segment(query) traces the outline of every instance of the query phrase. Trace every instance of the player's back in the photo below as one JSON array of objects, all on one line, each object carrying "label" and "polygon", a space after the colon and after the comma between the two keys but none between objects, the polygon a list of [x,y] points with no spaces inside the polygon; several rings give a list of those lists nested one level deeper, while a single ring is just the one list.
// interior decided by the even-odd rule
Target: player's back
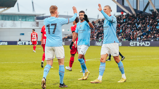
[{"label": "player's back", "polygon": [[62,21],[64,19],[60,18],[50,17],[48,19],[47,17],[44,21],[46,33],[46,38],[47,36],[46,41],[46,46],[51,47],[57,47],[62,46],[62,29],[61,28],[63,24]]}]

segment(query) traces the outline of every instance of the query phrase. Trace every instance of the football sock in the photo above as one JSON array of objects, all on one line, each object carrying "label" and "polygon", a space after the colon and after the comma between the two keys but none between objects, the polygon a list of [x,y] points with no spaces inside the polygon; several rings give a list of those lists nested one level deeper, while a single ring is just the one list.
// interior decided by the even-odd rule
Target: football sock
[{"label": "football sock", "polygon": [[83,73],[83,76],[85,76],[85,73]]},{"label": "football sock", "polygon": [[98,80],[102,81],[102,76],[100,74],[98,77]]},{"label": "football sock", "polygon": [[111,54],[109,54],[109,58],[111,61]]},{"label": "football sock", "polygon": [[37,46],[33,46],[33,50],[35,51],[36,47]]},{"label": "football sock", "polygon": [[64,75],[65,69],[64,70],[64,65],[59,65],[59,72],[60,80],[60,84],[63,84]]},{"label": "football sock", "polygon": [[84,59],[80,58],[82,59],[78,59],[81,65],[81,67],[84,74],[85,72],[85,71],[87,68],[85,64]]},{"label": "football sock", "polygon": [[85,72],[88,72],[88,69],[86,69]]},{"label": "football sock", "polygon": [[43,53],[42,59],[43,63],[45,59],[45,53]]},{"label": "football sock", "polygon": [[46,78],[46,77],[48,74],[51,67],[51,65],[47,64],[44,69],[43,78],[47,79]]},{"label": "football sock", "polygon": [[122,78],[126,78],[125,75],[123,63],[120,61],[118,64],[119,70],[121,71],[122,77]]},{"label": "football sock", "polygon": [[123,58],[123,56],[119,51],[119,55]]},{"label": "football sock", "polygon": [[99,75],[99,76],[98,78],[101,82],[103,74],[105,70],[106,63],[104,63],[100,62]]},{"label": "football sock", "polygon": [[36,49],[36,44],[35,46],[35,51]]},{"label": "football sock", "polygon": [[126,78],[125,74],[122,74],[122,78],[126,79]]},{"label": "football sock", "polygon": [[70,57],[69,67],[71,67],[71,69],[74,62],[74,57]]},{"label": "football sock", "polygon": [[84,60],[86,64],[86,60],[84,56]]}]

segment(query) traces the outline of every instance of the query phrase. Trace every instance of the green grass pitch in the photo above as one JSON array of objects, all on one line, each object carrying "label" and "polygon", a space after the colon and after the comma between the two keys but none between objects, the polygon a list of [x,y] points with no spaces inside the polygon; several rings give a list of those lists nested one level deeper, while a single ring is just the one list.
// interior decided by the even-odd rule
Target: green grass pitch
[{"label": "green grass pitch", "polygon": [[[103,79],[101,84],[92,84],[89,82],[97,78],[99,73],[100,55],[101,46],[90,46],[85,56],[87,61],[86,63],[87,67],[90,72],[90,75],[88,79],[83,81],[78,81],[78,78],[82,77],[82,73],[80,73],[81,68],[76,55],[74,64],[73,65],[73,71],[69,71],[65,70],[64,84],[68,85],[68,89],[159,89],[159,47],[120,47],[120,51],[126,58],[123,62],[127,79],[128,80],[124,83],[120,84],[116,82],[121,79],[121,74],[118,68],[118,66],[112,58],[112,61],[108,62],[106,62],[106,69],[104,73]],[[43,74],[43,69],[40,65],[42,56],[42,49],[41,45],[37,46],[36,53],[33,53],[32,48],[32,46],[19,46],[15,45],[13,46],[0,46],[0,89],[41,89],[41,81]],[[58,64],[57,59],[54,59],[53,67],[50,71],[47,77],[46,88],[47,89],[58,89],[59,83]],[[64,46],[65,50],[65,66],[68,66],[69,64],[70,53],[69,46]],[[45,64],[46,66],[46,61]]]}]

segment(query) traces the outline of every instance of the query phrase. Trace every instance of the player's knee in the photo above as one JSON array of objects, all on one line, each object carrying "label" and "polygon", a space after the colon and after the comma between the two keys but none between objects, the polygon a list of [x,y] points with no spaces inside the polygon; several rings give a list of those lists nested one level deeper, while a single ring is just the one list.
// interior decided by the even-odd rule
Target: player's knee
[{"label": "player's knee", "polygon": [[76,54],[71,54],[71,57],[74,57],[75,55]]},{"label": "player's knee", "polygon": [[106,60],[106,58],[101,57],[100,62],[103,62],[103,64]]},{"label": "player's knee", "polygon": [[83,59],[78,59],[78,60],[80,63],[84,61]]},{"label": "player's knee", "polygon": [[120,60],[119,56],[114,56],[114,59],[117,64],[118,62],[119,64]]},{"label": "player's knee", "polygon": [[78,59],[84,58],[84,55],[80,54],[79,53]]}]

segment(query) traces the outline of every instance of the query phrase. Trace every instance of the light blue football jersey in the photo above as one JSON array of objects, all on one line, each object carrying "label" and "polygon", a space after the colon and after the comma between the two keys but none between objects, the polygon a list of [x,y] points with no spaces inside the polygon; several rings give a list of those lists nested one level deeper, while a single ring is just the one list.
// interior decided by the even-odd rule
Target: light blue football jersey
[{"label": "light blue football jersey", "polygon": [[78,46],[81,45],[85,45],[90,46],[90,29],[91,29],[89,25],[85,20],[84,22],[80,23],[82,22],[77,23],[77,26],[75,32],[78,33]]},{"label": "light blue football jersey", "polygon": [[115,43],[119,43],[118,39],[116,35],[116,31],[117,21],[115,16],[109,16],[102,10],[101,12],[105,18],[103,27],[104,29],[104,37],[103,44]]},{"label": "light blue football jersey", "polygon": [[75,13],[73,17],[69,19],[62,18],[50,17],[45,19],[44,22],[45,27],[46,31],[46,46],[49,47],[58,47],[62,46],[62,25],[67,24],[70,22],[72,22],[76,19],[77,15],[77,13]]}]

